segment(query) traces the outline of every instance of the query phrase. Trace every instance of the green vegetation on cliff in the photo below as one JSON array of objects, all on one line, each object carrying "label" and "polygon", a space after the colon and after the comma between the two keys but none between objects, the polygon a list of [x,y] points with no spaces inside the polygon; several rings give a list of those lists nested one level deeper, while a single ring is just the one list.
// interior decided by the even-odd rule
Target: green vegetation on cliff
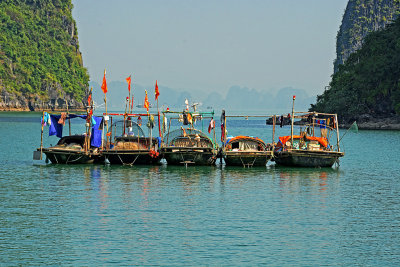
[{"label": "green vegetation on cliff", "polygon": [[337,70],[339,65],[344,63],[350,54],[361,48],[364,39],[369,33],[384,28],[389,23],[390,23],[398,17],[400,13],[400,0],[349,0],[347,5],[337,37],[336,51],[337,55],[334,65],[335,73]]},{"label": "green vegetation on cliff", "polygon": [[317,103],[310,109],[317,111],[338,113],[342,118],[347,120],[361,116],[359,115],[368,114],[374,116],[390,117],[396,113],[400,115],[400,18],[391,24],[387,25],[385,29],[371,33],[365,38],[361,48],[350,56],[343,65],[339,65],[338,71],[332,77],[330,84],[330,88],[317,97]]},{"label": "green vegetation on cliff", "polygon": [[47,91],[53,88],[63,91],[78,100],[82,99],[88,87],[89,77],[87,71],[83,66],[81,54],[79,50],[77,32],[71,12],[72,8],[71,0],[1,0],[0,5],[0,87],[4,87],[8,92],[25,95],[28,99],[34,96],[46,97]]}]

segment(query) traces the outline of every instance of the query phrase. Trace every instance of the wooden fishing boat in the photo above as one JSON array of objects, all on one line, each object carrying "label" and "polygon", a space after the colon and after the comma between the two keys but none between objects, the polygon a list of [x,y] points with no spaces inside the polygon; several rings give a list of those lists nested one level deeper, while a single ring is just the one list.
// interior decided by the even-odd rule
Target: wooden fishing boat
[{"label": "wooden fishing boat", "polygon": [[166,159],[167,163],[173,165],[186,165],[190,164],[197,165],[211,165],[215,164],[217,152],[216,144],[205,134],[202,132],[193,128],[183,128],[183,127],[172,132],[166,137],[167,143],[161,149],[162,156]]},{"label": "wooden fishing boat", "polygon": [[[340,151],[339,140],[339,132],[337,114],[332,114],[312,112],[294,112],[294,96],[293,101],[293,106],[291,118],[291,135],[279,137],[279,141],[275,147],[274,152],[274,161],[280,165],[298,167],[332,167],[334,164],[339,162],[339,158],[344,156],[344,152]],[[294,121],[295,119],[300,119],[297,124],[300,128],[300,135],[293,135]],[[329,141],[334,137],[336,140],[336,144],[332,145]]]},{"label": "wooden fishing boat", "polygon": [[335,162],[337,162],[340,157],[344,156],[344,153],[333,149],[327,145],[327,139],[319,137],[318,139],[312,136],[293,136],[293,146],[291,145],[291,141],[285,141],[292,138],[289,136],[285,136],[279,137],[280,140],[277,145],[274,152],[274,159],[277,164],[286,166],[303,167],[332,167]]},{"label": "wooden fishing boat", "polygon": [[226,165],[231,166],[241,166],[245,167],[262,166],[266,166],[267,162],[271,159],[273,154],[272,147],[268,145],[262,140],[256,137],[244,136],[238,136],[228,139],[225,145],[222,150],[222,155],[224,159]]},{"label": "wooden fishing boat", "polygon": [[[128,165],[141,165],[160,164],[161,156],[159,152],[159,147],[161,144],[161,138],[146,137],[138,122],[133,121],[136,117],[140,121],[142,116],[147,116],[151,120],[151,114],[123,114],[125,119],[112,123],[112,116],[111,119],[111,127],[110,127],[107,135],[109,138],[105,148],[100,151],[105,161],[111,164]],[[148,124],[150,131],[153,125]],[[108,114],[111,115],[122,115],[120,114]],[[154,116],[153,118],[153,124],[154,122]]]},{"label": "wooden fishing boat", "polygon": [[82,135],[71,135],[71,127],[69,136],[62,136],[63,123],[58,123],[62,115],[48,114],[49,123],[49,135],[56,135],[60,138],[56,145],[45,148],[43,146],[43,129],[44,123],[42,123],[42,128],[41,145],[34,153],[34,160],[41,160],[43,152],[46,156],[46,161],[49,161],[54,164],[86,164],[101,161],[101,155],[99,149],[101,145],[101,130],[99,130],[99,126],[102,119],[101,117],[96,117],[91,115],[83,115],[69,114],[65,116],[65,120],[71,121],[71,119],[78,118],[85,119],[86,123],[86,132]]},{"label": "wooden fishing boat", "polygon": [[227,118],[239,118],[244,119],[250,122],[249,118],[256,118],[257,120],[270,118],[269,116],[261,115],[226,115],[223,109],[221,116],[221,140],[223,144],[219,154],[220,157],[224,158],[224,161],[227,166],[241,166],[245,167],[262,166],[266,166],[267,162],[272,158],[273,152],[272,145],[266,143],[258,137],[246,136],[242,135],[234,137],[227,137]]},{"label": "wooden fishing boat", "polygon": [[[161,150],[162,157],[166,159],[167,163],[171,165],[214,165],[217,157],[218,147],[215,141],[215,125],[209,129],[209,133],[213,130],[214,139],[211,139],[206,133],[194,128],[193,124],[198,120],[211,119],[212,123],[214,112],[188,112],[190,111],[179,112],[167,111],[163,112],[164,116],[171,114],[180,115],[177,117],[171,117],[169,121],[168,131],[163,140],[164,141]],[[181,126],[181,127],[170,132],[171,126],[171,121],[175,119],[181,121],[186,127]]]},{"label": "wooden fishing boat", "polygon": [[56,145],[47,148],[37,149],[37,151],[45,154],[47,158],[51,163],[56,164],[88,164],[98,162],[100,161],[101,156],[97,147],[90,147],[89,149],[85,149],[86,135],[73,135],[71,136],[66,136],[61,138]]}]

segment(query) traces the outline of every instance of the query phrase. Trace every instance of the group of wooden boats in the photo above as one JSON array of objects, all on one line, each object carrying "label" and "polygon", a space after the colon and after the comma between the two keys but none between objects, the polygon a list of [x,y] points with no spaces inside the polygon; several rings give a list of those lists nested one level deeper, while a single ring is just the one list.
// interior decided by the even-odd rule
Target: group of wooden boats
[{"label": "group of wooden boats", "polygon": [[[223,111],[221,117],[221,145],[218,145],[215,129],[214,112],[201,112],[185,110],[181,112],[165,111],[152,114],[148,112],[143,114],[124,113],[120,114],[104,114],[100,116],[94,116],[92,111],[88,111],[86,115],[80,115],[70,114],[64,115],[64,122],[59,122],[61,115],[47,114],[47,118],[51,123],[49,133],[56,134],[60,139],[56,145],[44,148],[42,141],[40,147],[34,153],[34,159],[43,159],[42,154],[46,155],[47,160],[55,164],[67,164],[102,163],[124,165],[151,164],[159,164],[162,159],[166,160],[167,164],[188,166],[199,165],[214,165],[219,157],[228,166],[241,166],[245,167],[264,166],[270,161],[274,161],[278,165],[301,167],[331,167],[345,154],[340,150],[339,141],[339,132],[337,114],[332,114],[309,112],[297,112],[293,111],[286,116],[246,116],[229,116]],[[248,119],[252,117],[272,119],[272,143],[267,143],[257,137],[243,135],[233,136],[227,136],[227,123],[234,118],[243,118]],[[85,119],[85,133],[80,135],[72,135],[62,136],[59,132],[65,122],[76,118]],[[291,130],[290,135],[282,136],[275,143],[275,129],[279,121],[288,118],[291,122]],[[206,120],[208,127],[208,133],[202,129],[197,129],[195,125],[203,125]],[[148,130],[147,137],[143,129],[142,118],[147,118],[146,126]],[[43,139],[43,133],[45,114],[43,114],[41,141]],[[299,130],[299,134],[294,134],[294,124]],[[153,128],[158,129],[157,136],[153,136]]]}]

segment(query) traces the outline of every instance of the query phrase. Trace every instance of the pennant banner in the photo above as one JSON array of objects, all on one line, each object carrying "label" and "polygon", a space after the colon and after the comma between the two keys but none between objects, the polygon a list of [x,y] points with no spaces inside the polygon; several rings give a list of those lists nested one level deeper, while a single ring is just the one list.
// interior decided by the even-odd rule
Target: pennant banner
[{"label": "pennant banner", "polygon": [[131,89],[131,76],[127,77],[129,78],[126,78],[126,80],[128,84],[128,90],[130,93]]},{"label": "pennant banner", "polygon": [[108,90],[107,85],[106,78],[105,74],[106,76],[106,71],[104,71],[103,81],[102,84],[101,88],[104,94],[106,94]]},{"label": "pennant banner", "polygon": [[144,106],[147,110],[148,113],[149,110],[149,104],[147,92],[145,89],[145,95]]},{"label": "pennant banner", "polygon": [[156,81],[155,88],[155,100],[157,100],[159,95],[159,91],[157,83],[157,79]]}]

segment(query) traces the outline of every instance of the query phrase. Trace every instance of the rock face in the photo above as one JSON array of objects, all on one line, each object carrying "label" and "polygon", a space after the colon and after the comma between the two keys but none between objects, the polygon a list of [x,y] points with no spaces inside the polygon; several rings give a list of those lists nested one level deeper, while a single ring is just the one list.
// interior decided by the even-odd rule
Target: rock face
[{"label": "rock face", "polygon": [[384,28],[386,24],[390,23],[398,17],[400,12],[400,1],[396,0],[349,0],[342,21],[337,37],[336,51],[337,57],[334,63],[334,72],[338,71],[338,66],[344,63],[351,53],[361,48],[365,36],[369,33]]},{"label": "rock face", "polygon": [[88,89],[89,77],[87,71],[83,66],[82,57],[79,46],[76,24],[72,16],[72,5],[71,0],[49,0],[43,1],[21,0],[1,0],[0,5],[0,111],[18,111],[65,110],[67,102],[70,110],[84,110]]},{"label": "rock face", "polygon": [[76,99],[65,93],[60,86],[58,87],[53,86],[46,89],[47,92],[45,96],[33,95],[29,96],[16,93],[11,93],[4,89],[5,88],[0,89],[0,111],[40,111],[45,110],[50,111],[65,111],[68,105],[69,110],[77,111],[86,110],[83,102]]}]

